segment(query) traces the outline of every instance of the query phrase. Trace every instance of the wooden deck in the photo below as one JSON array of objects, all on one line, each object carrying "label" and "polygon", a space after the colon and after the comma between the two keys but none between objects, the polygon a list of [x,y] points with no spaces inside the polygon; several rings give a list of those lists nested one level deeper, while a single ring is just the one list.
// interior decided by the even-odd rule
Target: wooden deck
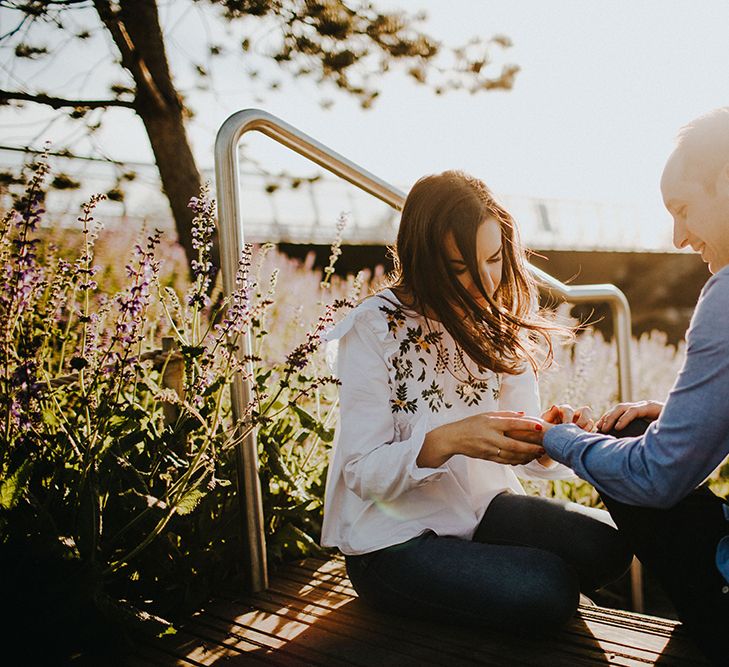
[{"label": "wooden deck", "polygon": [[186,623],[176,635],[146,648],[134,663],[139,666],[199,665],[243,665],[396,666],[445,665],[453,667],[464,665],[577,667],[591,665],[645,666],[654,665],[689,667],[705,664],[674,621],[597,607],[581,607],[578,615],[564,631],[547,640],[507,638],[484,631],[404,619],[370,610],[359,601],[347,578],[343,560],[307,559],[276,574],[266,592],[250,597],[231,595],[215,599]]}]

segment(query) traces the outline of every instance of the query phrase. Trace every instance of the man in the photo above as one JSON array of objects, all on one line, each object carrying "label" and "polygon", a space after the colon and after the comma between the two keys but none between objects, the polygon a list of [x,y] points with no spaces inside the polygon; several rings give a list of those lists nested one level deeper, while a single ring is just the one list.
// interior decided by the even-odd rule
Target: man
[{"label": "man", "polygon": [[[642,563],[655,574],[672,600],[684,624],[706,656],[716,665],[729,665],[729,505],[701,484],[729,454],[729,107],[721,108],[697,119],[680,131],[676,146],[664,169],[661,186],[664,202],[674,221],[674,243],[677,248],[691,246],[708,264],[712,276],[703,289],[687,334],[686,359],[665,404],[645,402],[617,406],[598,421],[598,433],[587,433],[573,424],[553,425],[543,421],[543,445],[548,455],[572,468],[582,478],[592,483],[601,493],[605,503]],[[636,428],[642,419],[624,427],[637,417],[653,418],[642,436]]]}]

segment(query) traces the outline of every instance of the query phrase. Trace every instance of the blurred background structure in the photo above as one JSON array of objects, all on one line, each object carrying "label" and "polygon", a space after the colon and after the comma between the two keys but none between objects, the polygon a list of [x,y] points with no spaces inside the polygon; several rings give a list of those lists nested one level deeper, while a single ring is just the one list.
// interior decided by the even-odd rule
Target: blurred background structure
[{"label": "blurred background structure", "polygon": [[[675,251],[670,242],[670,225],[664,235],[652,235],[645,219],[652,214],[638,206],[502,195],[500,199],[517,220],[525,243],[534,253],[532,261],[562,281],[578,283],[612,282],[627,294],[633,313],[633,330],[636,335],[656,329],[666,332],[670,343],[682,340],[701,288],[710,274],[698,255]],[[256,171],[249,167],[239,175],[246,208],[246,239],[254,243],[275,242],[286,254],[303,259],[310,252],[315,252],[317,266],[326,266],[338,216],[347,212],[348,223],[343,236],[343,254],[336,268],[339,273],[355,272],[361,268],[392,267],[386,250],[397,235],[398,214],[393,209],[344,182],[324,173],[301,177]],[[52,220],[72,233],[80,232],[76,220],[81,202],[93,192],[107,192],[111,198],[99,205],[98,216],[106,229],[162,229],[174,238],[175,230],[154,164],[112,162],[105,159],[82,159],[65,156],[52,156],[53,173],[63,175],[59,184],[78,184],[79,188],[52,189],[46,203]],[[29,154],[0,147],[0,176],[18,173]],[[608,310],[581,308],[574,310],[577,317],[605,318],[604,334],[610,335]],[[13,203],[9,188],[0,186],[0,206],[5,209]],[[120,201],[115,199],[120,180],[124,186]],[[202,175],[209,180],[214,176],[209,170]]]},{"label": "blurred background structure", "polygon": [[[724,102],[729,79],[729,4],[716,0],[701,3],[617,0],[609,6],[566,0],[551,3],[466,0],[456,2],[379,0],[371,6],[350,6],[338,0],[281,0],[262,2],[164,0],[110,3],[105,0],[47,3],[17,0],[0,4],[0,197],[6,207],[20,166],[50,141],[55,184],[46,201],[55,223],[73,229],[79,202],[94,191],[108,193],[98,215],[107,228],[153,226],[177,232],[189,255],[185,202],[201,182],[212,178],[212,147],[216,129],[232,111],[260,105],[404,190],[425,173],[460,167],[484,179],[520,223],[525,243],[545,257],[534,259],[561,280],[615,282],[631,297],[637,333],[657,325],[679,340],[707,272],[698,259],[673,252],[669,217],[662,208],[657,180],[676,131],[684,122]],[[331,241],[339,212],[351,213],[341,270],[385,261],[383,246],[394,239],[397,218],[390,210],[349,187],[315,171],[284,151],[251,137],[242,148],[246,158],[241,179],[246,196],[248,239],[286,242],[292,255]]]}]

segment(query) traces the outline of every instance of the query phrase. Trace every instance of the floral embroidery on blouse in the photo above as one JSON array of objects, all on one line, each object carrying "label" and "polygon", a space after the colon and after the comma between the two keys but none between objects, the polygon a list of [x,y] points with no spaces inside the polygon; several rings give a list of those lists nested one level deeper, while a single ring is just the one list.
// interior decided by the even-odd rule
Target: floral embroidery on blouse
[{"label": "floral embroidery on blouse", "polygon": [[385,313],[388,325],[388,331],[395,333],[402,324],[404,324],[406,317],[401,308],[397,307],[389,308],[386,306],[380,306],[379,310]]},{"label": "floral embroidery on blouse", "polygon": [[407,390],[407,386],[405,383],[401,383],[396,390],[396,398],[391,400],[392,409],[393,413],[400,412],[413,413],[417,412],[417,399],[408,400]]},{"label": "floral embroidery on blouse", "polygon": [[462,383],[457,386],[456,392],[461,399],[469,406],[477,405],[483,398],[485,393],[490,390],[495,401],[498,399],[499,393],[498,388],[491,388],[487,381],[473,380],[469,383]]},{"label": "floral embroidery on blouse", "polygon": [[[463,351],[456,345],[453,355],[446,346],[443,330],[430,330],[418,322],[411,326],[406,322],[408,318],[402,307],[395,305],[391,307],[382,305],[378,308],[386,317],[389,333],[393,335],[397,346],[397,352],[391,359],[395,382],[394,397],[390,399],[392,413],[414,413],[418,412],[419,398],[434,413],[454,407],[446,398],[445,387],[441,379],[445,379],[447,370],[457,381],[455,392],[459,399],[469,407],[478,405],[489,395],[497,402],[500,394],[500,376],[479,367],[480,378],[474,376],[468,369]],[[436,379],[428,378],[428,370],[436,375]],[[410,391],[416,392],[411,396]]]},{"label": "floral embroidery on blouse", "polygon": [[449,409],[453,406],[449,402],[445,401],[443,389],[433,380],[429,388],[422,391],[421,394],[422,398],[427,402],[432,412],[438,412],[443,407]]},{"label": "floral embroidery on blouse", "polygon": [[409,359],[403,359],[400,357],[395,357],[392,361],[395,372],[395,378],[398,382],[404,379],[409,379],[414,377],[413,368],[413,362]]}]

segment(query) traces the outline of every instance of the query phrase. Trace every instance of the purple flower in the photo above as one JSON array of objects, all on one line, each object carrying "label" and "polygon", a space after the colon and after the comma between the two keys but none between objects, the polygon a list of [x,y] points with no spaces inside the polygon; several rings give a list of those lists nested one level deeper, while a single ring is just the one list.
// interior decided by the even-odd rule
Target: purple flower
[{"label": "purple flower", "polygon": [[23,437],[31,432],[34,418],[38,413],[37,405],[41,392],[41,385],[37,380],[37,361],[33,358],[26,358],[16,366],[10,378],[10,393],[11,400],[9,409],[12,422]]},{"label": "purple flower", "polygon": [[205,183],[201,188],[200,197],[192,197],[188,205],[195,213],[192,223],[192,247],[198,251],[198,258],[191,260],[191,271],[193,279],[193,284],[187,296],[187,302],[190,307],[201,309],[208,305],[210,301],[208,296],[211,280],[215,272],[212,261],[213,238],[216,230],[215,221],[216,203],[209,198],[209,184]]},{"label": "purple flower", "polygon": [[[136,244],[134,250],[134,262],[126,266],[127,275],[131,278],[131,285],[123,292],[117,295],[116,302],[119,313],[112,342],[119,342],[123,350],[128,350],[130,346],[139,342],[144,339],[143,328],[145,321],[144,315],[150,300],[150,287],[157,279],[159,268],[159,263],[155,258],[155,250],[160,241],[161,231],[156,229],[153,234],[147,237],[146,247]],[[127,359],[128,355],[124,354],[122,358]]]}]

